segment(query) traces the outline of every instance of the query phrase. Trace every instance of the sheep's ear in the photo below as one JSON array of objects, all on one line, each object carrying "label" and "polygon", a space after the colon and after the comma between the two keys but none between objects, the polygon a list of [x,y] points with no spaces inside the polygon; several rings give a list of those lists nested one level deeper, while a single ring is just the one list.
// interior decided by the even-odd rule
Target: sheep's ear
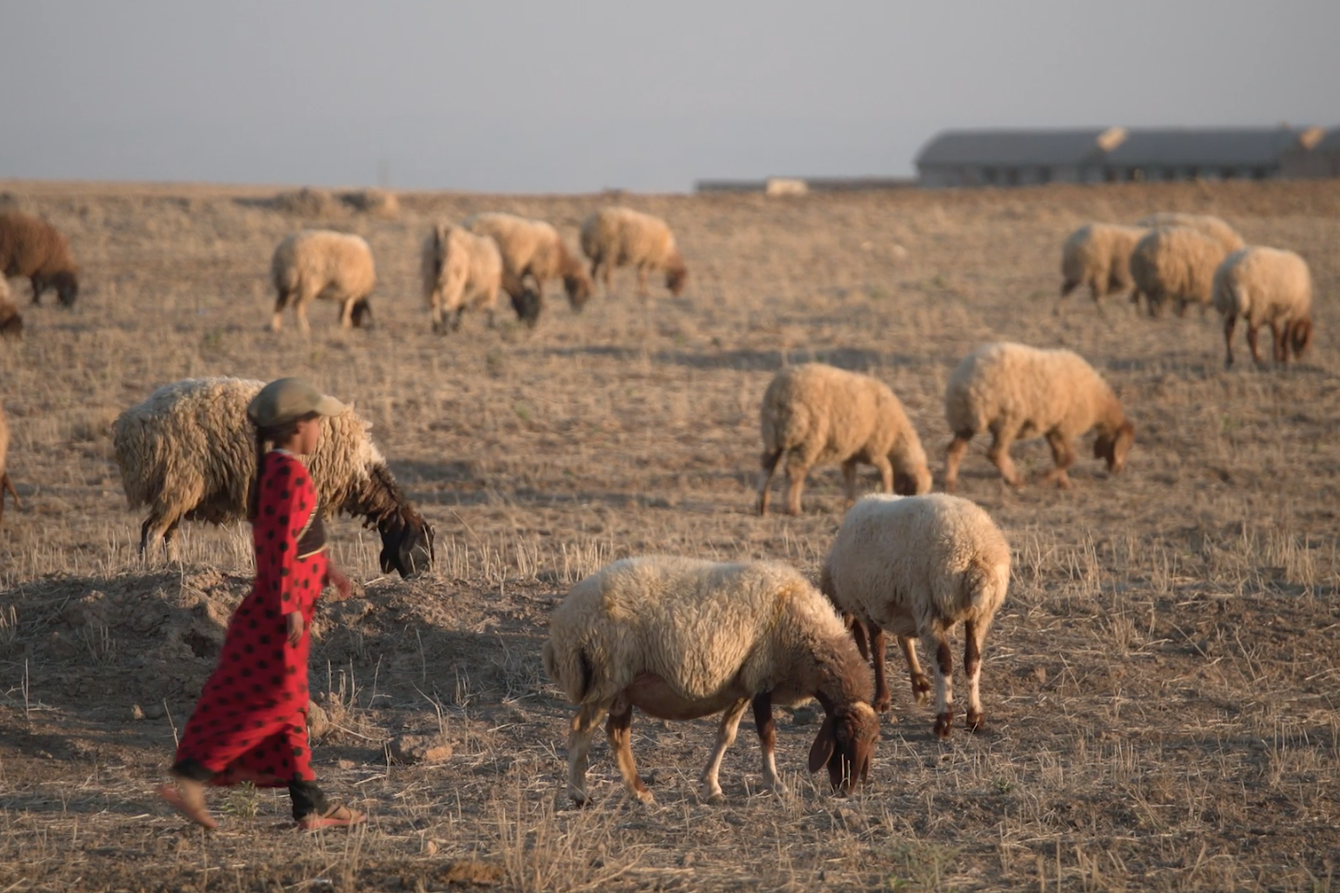
[{"label": "sheep's ear", "polygon": [[810,751],[808,761],[809,772],[814,773],[826,765],[831,758],[836,745],[836,739],[834,722],[831,716],[825,718]]}]

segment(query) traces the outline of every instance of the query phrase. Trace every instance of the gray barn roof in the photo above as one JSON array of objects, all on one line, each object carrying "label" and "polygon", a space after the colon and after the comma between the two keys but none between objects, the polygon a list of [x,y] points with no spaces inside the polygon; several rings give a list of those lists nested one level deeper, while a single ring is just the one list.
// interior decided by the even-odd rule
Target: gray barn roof
[{"label": "gray barn roof", "polygon": [[1098,139],[1107,128],[1070,130],[1010,130],[946,131],[937,135],[923,148],[916,161],[919,165],[1053,165],[1076,164],[1101,157]]},{"label": "gray barn roof", "polygon": [[1285,151],[1297,145],[1300,131],[1277,127],[1271,128],[1192,129],[1133,129],[1126,140],[1106,155],[1106,163],[1126,167],[1165,166],[1208,166],[1231,165],[1268,166],[1277,164]]}]

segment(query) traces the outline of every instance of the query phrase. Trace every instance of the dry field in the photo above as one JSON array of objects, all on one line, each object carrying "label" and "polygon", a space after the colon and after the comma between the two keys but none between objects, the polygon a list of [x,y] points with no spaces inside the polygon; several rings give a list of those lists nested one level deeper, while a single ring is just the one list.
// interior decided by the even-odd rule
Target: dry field
[{"label": "dry field", "polygon": [[[0,345],[0,394],[13,430],[9,467],[24,502],[0,531],[0,890],[432,890],[472,881],[525,890],[874,889],[907,890],[1330,890],[1340,839],[1337,688],[1340,332],[1340,184],[1227,183],[837,195],[622,198],[671,221],[692,274],[684,297],[635,298],[629,271],[577,316],[555,292],[534,332],[469,316],[459,334],[433,336],[417,289],[417,244],[429,221],[497,208],[552,219],[574,244],[577,223],[606,198],[405,194],[393,219],[348,212],[310,220],[271,207],[272,188],[0,183],[5,202],[41,214],[69,235],[86,283],[75,311],[25,307],[25,339]],[[906,403],[939,473],[947,432],[939,396],[957,357],[995,338],[1076,348],[1115,384],[1139,430],[1126,475],[1111,479],[1084,451],[1070,491],[1002,488],[979,441],[965,460],[959,491],[990,510],[1014,548],[1013,586],[988,643],[982,681],[988,731],[939,742],[901,680],[868,789],[842,800],[804,770],[814,711],[782,714],[778,758],[792,792],[761,795],[756,741],[747,721],[721,772],[728,805],[701,804],[694,793],[716,724],[634,720],[634,750],[659,802],[648,808],[626,802],[603,740],[593,749],[591,809],[562,803],[567,706],[539,665],[547,613],[573,581],[618,556],[656,552],[788,560],[814,575],[842,516],[841,476],[835,467],[812,474],[802,518],[754,516],[759,401],[770,375],[784,363],[818,359],[880,376]],[[412,582],[379,575],[376,538],[350,520],[335,523],[335,555],[365,587],[366,599],[323,608],[313,654],[313,691],[334,722],[314,751],[322,784],[371,814],[362,831],[304,836],[287,829],[287,796],[242,788],[215,793],[220,833],[193,832],[151,796],[249,575],[248,531],[184,526],[179,561],[141,565],[135,553],[140,517],[126,511],[111,451],[108,422],[164,381],[209,374],[308,376],[367,415],[396,475],[438,530],[437,568]],[[1100,315],[1082,294],[1053,316],[1062,237],[1086,219],[1130,220],[1160,209],[1220,213],[1253,242],[1295,248],[1312,264],[1319,294],[1315,351],[1295,369],[1224,371],[1221,329],[1213,315],[1148,321],[1114,298]],[[304,225],[330,225],[367,236],[380,265],[373,330],[341,333],[331,304],[312,307],[313,336],[268,333],[270,252],[283,235]],[[404,764],[392,756],[406,734],[453,748],[444,761]],[[1050,463],[1043,442],[1016,445],[1020,468],[1036,478]]]}]

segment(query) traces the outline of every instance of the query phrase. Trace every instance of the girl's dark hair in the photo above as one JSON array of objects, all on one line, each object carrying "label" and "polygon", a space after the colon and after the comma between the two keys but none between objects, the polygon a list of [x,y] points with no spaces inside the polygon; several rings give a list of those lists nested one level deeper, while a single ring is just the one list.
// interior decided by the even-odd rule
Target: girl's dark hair
[{"label": "girl's dark hair", "polygon": [[255,443],[256,453],[255,471],[248,491],[247,504],[247,519],[251,522],[255,521],[258,511],[260,483],[265,455],[272,445],[289,442],[296,434],[299,422],[319,417],[319,413],[311,412],[291,420],[273,425],[255,427]]}]

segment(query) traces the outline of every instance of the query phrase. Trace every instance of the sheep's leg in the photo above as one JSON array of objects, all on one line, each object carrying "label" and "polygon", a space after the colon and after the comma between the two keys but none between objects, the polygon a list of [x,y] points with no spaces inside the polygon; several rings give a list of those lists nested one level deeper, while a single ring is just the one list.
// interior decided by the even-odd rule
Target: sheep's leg
[{"label": "sheep's leg", "polygon": [[1054,460],[1055,468],[1047,473],[1043,480],[1047,482],[1054,482],[1062,489],[1071,489],[1072,485],[1068,477],[1067,470],[1073,463],[1075,458],[1074,451],[1064,436],[1055,431],[1051,431],[1046,436]]},{"label": "sheep's leg", "polygon": [[779,795],[787,793],[787,789],[777,772],[775,762],[776,731],[771,706],[771,692],[761,692],[752,699],[752,706],[756,729],[759,737],[762,754],[762,762],[765,786],[774,793]]},{"label": "sheep's leg", "polygon": [[870,660],[870,655],[869,645],[867,640],[865,623],[849,613],[843,612],[842,617],[844,624],[852,635],[859,652],[863,660]]},{"label": "sheep's leg", "polygon": [[908,668],[914,698],[917,703],[923,703],[928,700],[931,690],[931,686],[920,665],[916,651],[915,639],[903,636],[897,636],[898,642]]},{"label": "sheep's leg", "polygon": [[640,263],[637,267],[637,296],[643,298],[648,298],[647,281],[647,267]]},{"label": "sheep's leg", "polygon": [[786,472],[788,487],[787,510],[789,514],[797,516],[801,514],[801,494],[809,466],[802,457],[793,454],[787,459]]},{"label": "sheep's leg", "polygon": [[968,618],[964,623],[965,642],[964,665],[968,688],[968,705],[966,717],[966,726],[972,733],[982,730],[984,715],[980,698],[979,686],[981,663],[981,650],[985,638],[986,626]]},{"label": "sheep's leg", "polygon": [[1258,327],[1249,322],[1247,328],[1247,339],[1250,351],[1254,361],[1258,365],[1262,365],[1263,363],[1259,350],[1258,339]]},{"label": "sheep's leg", "polygon": [[644,804],[654,803],[654,798],[641,779],[637,772],[631,749],[631,723],[633,706],[625,695],[620,694],[611,707],[606,727],[610,746],[629,794]]},{"label": "sheep's leg", "polygon": [[1231,367],[1234,361],[1232,342],[1237,319],[1235,314],[1230,314],[1225,316],[1224,325],[1224,333],[1226,349],[1225,369]]},{"label": "sheep's leg", "polygon": [[887,456],[880,455],[871,458],[871,464],[875,466],[881,475],[882,492],[886,493],[890,493],[894,492],[894,475],[892,465]]},{"label": "sheep's leg", "polygon": [[952,722],[952,685],[952,651],[942,632],[926,631],[921,634],[922,645],[936,657],[936,672],[935,676],[936,694],[936,717],[933,730],[938,738],[949,738]]},{"label": "sheep's leg", "polygon": [[758,511],[761,516],[767,514],[769,502],[769,492],[771,483],[775,474],[778,463],[784,451],[780,449],[771,452],[764,452],[761,457],[762,472],[759,493]]},{"label": "sheep's leg", "polygon": [[143,524],[141,530],[140,553],[142,560],[147,559],[148,551],[152,543],[162,541],[165,553],[169,550],[169,539],[175,532],[180,519],[169,521],[157,511],[152,511]]},{"label": "sheep's leg", "polygon": [[883,628],[873,622],[867,622],[867,632],[870,642],[870,659],[873,664],[876,688],[873,706],[877,712],[887,712],[891,707],[892,701],[887,682],[885,654],[885,634]]},{"label": "sheep's leg", "polygon": [[[21,510],[21,503],[17,492],[7,472],[0,473],[0,484],[13,498],[15,508]],[[3,494],[0,494],[0,512],[3,512]]]},{"label": "sheep's leg", "polygon": [[708,763],[700,776],[700,795],[705,802],[716,803],[725,803],[725,798],[719,784],[718,774],[725,752],[736,740],[738,727],[746,707],[750,704],[748,699],[743,698],[736,701],[723,712],[720,722],[716,744]]},{"label": "sheep's leg", "polygon": [[992,428],[993,441],[987,455],[993,463],[997,467],[1006,483],[1017,488],[1022,482],[1009,455],[1009,450],[1015,435],[1013,429],[1006,425],[1002,424]]},{"label": "sheep's leg", "polygon": [[307,319],[306,308],[308,302],[300,297],[295,303],[295,313],[298,319],[300,329],[303,335],[310,335],[310,326]]},{"label": "sheep's leg", "polygon": [[568,741],[568,762],[569,766],[568,795],[571,800],[581,806],[589,801],[585,780],[588,764],[588,754],[595,728],[606,713],[607,704],[583,704],[571,723]]},{"label": "sheep's leg", "polygon": [[341,328],[346,329],[353,329],[352,315],[355,299],[351,297],[344,300],[341,309]]},{"label": "sheep's leg", "polygon": [[274,311],[271,323],[271,330],[278,333],[282,327],[282,313],[287,304],[289,297],[288,291],[279,288],[277,295]]},{"label": "sheep's leg", "polygon": [[856,501],[856,494],[857,460],[853,458],[843,462],[841,468],[844,481],[844,485],[846,497],[846,505],[849,509]]},{"label": "sheep's leg", "polygon": [[944,478],[944,488],[947,493],[954,493],[957,485],[958,470],[963,457],[967,450],[972,434],[956,433],[946,452]]},{"label": "sheep's leg", "polygon": [[1278,364],[1286,364],[1288,358],[1286,337],[1287,331],[1287,327],[1281,328],[1274,320],[1270,324],[1272,336],[1274,361]]}]

